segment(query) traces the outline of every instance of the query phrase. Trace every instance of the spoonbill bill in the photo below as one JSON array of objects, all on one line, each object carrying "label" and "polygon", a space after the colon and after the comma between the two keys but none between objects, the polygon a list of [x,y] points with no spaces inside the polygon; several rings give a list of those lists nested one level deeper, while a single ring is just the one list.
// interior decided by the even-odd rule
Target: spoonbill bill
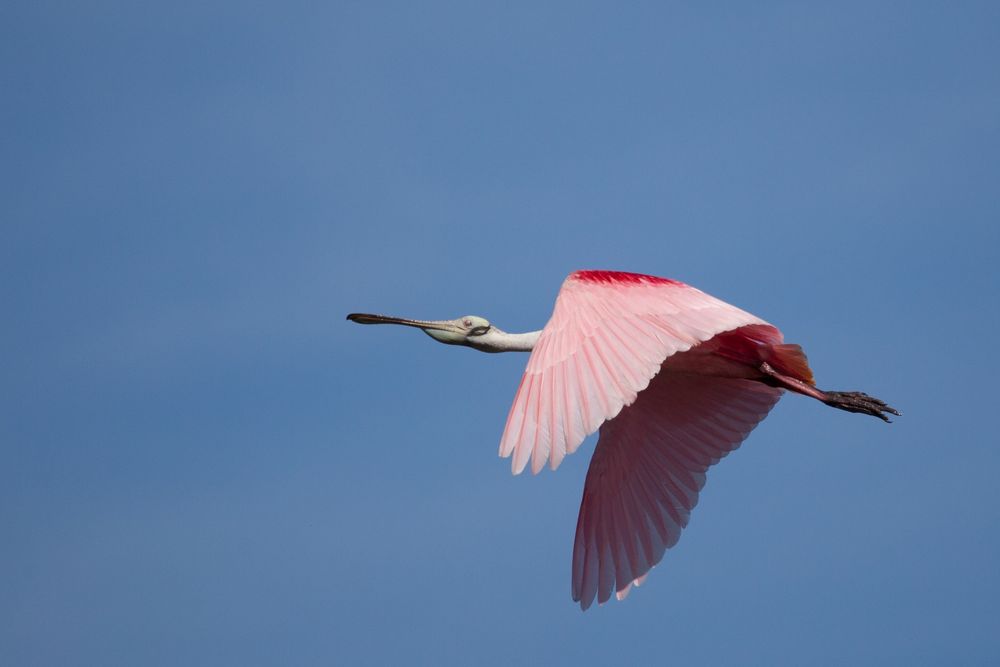
[{"label": "spoonbill bill", "polygon": [[593,432],[601,431],[586,477],[572,556],[572,597],[585,611],[596,598],[602,604],[614,594],[622,600],[633,585],[640,585],[667,550],[678,542],[711,466],[739,446],[787,390],[810,397],[841,410],[871,415],[888,422],[888,414],[901,414],[884,402],[864,393],[818,390],[801,346],[784,343],[781,331],[763,320],[679,281],[635,273],[587,270],[568,275],[556,299],[553,314],[541,331],[506,333],[482,317],[469,315],[452,320],[426,321],[354,312],[346,318],[360,324],[395,324],[419,328],[439,342],[470,347],[485,352],[531,352],[500,441],[499,456],[511,457],[513,474],[520,474],[529,463],[534,474],[548,464],[553,470]]}]

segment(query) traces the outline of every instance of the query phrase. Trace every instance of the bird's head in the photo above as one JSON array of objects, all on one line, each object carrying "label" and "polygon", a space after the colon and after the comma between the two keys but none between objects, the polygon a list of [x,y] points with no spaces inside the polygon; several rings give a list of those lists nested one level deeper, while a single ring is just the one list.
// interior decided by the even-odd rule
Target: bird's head
[{"label": "bird's head", "polygon": [[381,315],[358,313],[348,314],[347,319],[362,324],[395,324],[419,328],[431,337],[440,342],[452,345],[461,345],[483,349],[486,339],[493,328],[488,320],[479,316],[469,315],[457,318],[453,320],[431,321],[415,320]]}]

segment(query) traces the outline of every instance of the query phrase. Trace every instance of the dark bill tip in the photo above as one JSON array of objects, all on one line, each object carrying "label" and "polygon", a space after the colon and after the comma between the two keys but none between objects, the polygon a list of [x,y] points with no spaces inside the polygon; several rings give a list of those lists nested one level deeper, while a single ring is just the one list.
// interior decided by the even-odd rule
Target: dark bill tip
[{"label": "dark bill tip", "polygon": [[362,313],[352,313],[347,315],[347,320],[362,324],[370,324],[393,323],[399,319],[381,315]]}]

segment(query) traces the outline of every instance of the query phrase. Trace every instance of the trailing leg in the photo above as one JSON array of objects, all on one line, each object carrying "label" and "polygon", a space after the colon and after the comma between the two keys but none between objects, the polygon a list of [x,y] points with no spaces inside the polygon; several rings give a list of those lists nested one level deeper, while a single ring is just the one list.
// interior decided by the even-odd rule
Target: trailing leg
[{"label": "trailing leg", "polygon": [[763,381],[768,384],[786,389],[815,398],[832,407],[851,412],[871,415],[879,418],[887,422],[891,422],[886,413],[899,416],[899,412],[879,399],[870,396],[862,392],[822,391],[808,383],[776,371],[769,363],[765,362],[760,365],[759,369],[764,375]]},{"label": "trailing leg", "polygon": [[862,392],[846,392],[828,391],[824,392],[827,397],[823,402],[830,406],[850,412],[868,414],[879,418],[886,422],[891,421],[885,413],[900,416],[898,411],[879,399],[868,395]]}]

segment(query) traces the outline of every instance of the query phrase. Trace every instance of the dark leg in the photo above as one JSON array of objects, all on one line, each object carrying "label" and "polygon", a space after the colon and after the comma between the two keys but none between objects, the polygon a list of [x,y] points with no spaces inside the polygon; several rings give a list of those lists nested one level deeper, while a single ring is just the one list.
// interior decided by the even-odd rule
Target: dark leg
[{"label": "dark leg", "polygon": [[899,412],[882,401],[861,392],[850,392],[822,391],[809,384],[795,378],[779,373],[765,361],[759,368],[764,375],[763,381],[770,385],[786,389],[815,398],[832,407],[850,412],[868,414],[879,418],[887,422],[891,422],[886,413],[899,416]]},{"label": "dark leg", "polygon": [[868,414],[879,418],[886,422],[892,422],[885,413],[900,416],[900,412],[878,399],[861,392],[839,392],[829,391],[824,393],[829,397],[824,401],[829,406],[850,412]]}]

